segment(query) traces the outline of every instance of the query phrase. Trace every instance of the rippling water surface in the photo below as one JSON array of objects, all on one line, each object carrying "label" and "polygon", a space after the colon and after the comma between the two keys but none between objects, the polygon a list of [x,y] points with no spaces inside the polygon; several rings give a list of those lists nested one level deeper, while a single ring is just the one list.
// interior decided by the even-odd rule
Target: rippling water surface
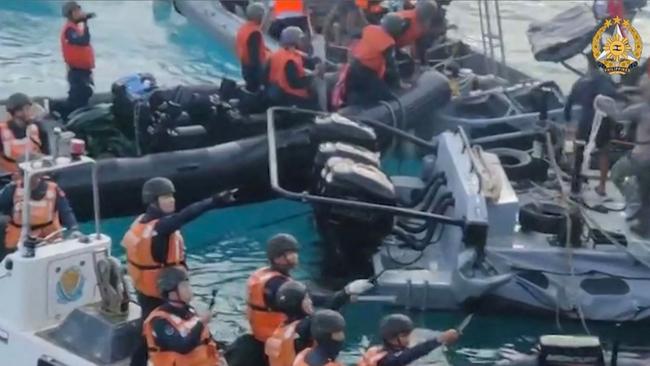
[{"label": "rippling water surface", "polygon": [[[246,323],[243,318],[245,282],[250,272],[264,264],[263,242],[271,235],[282,230],[296,235],[302,243],[300,278],[310,278],[318,275],[319,252],[308,206],[280,200],[261,204],[210,212],[183,229],[188,245],[193,282],[200,299],[208,302],[213,287],[220,289],[217,305],[219,315],[211,326],[220,339],[231,340],[246,330]],[[217,44],[172,11],[165,1],[81,1],[88,10],[98,13],[98,18],[92,20],[91,29],[97,56],[96,82],[98,91],[107,91],[114,80],[130,72],[152,72],[163,85],[216,81],[222,75],[236,75],[238,71],[229,49]],[[0,99],[18,90],[35,95],[66,95],[65,70],[60,58],[58,35],[62,21],[59,15],[60,1],[2,0],[0,6]],[[529,349],[541,333],[558,332],[555,319],[518,316],[481,315],[474,318],[460,344],[448,353],[455,365],[490,364],[497,358],[497,349],[504,346],[525,350]],[[543,78],[551,77],[567,88],[575,77],[558,65],[534,62],[525,34],[529,22],[536,19],[546,19],[576,3],[567,1],[518,1],[501,1],[504,24],[508,63],[536,77]],[[352,363],[361,346],[366,346],[375,333],[380,315],[389,310],[376,305],[352,305],[344,308],[350,327],[345,360]],[[450,9],[450,20],[459,26],[459,34],[472,45],[480,46],[478,13],[475,1],[455,0]],[[590,330],[610,339],[616,334],[635,344],[647,342],[648,327],[626,326],[617,332],[611,326],[589,323]],[[420,327],[442,328],[454,326],[462,320],[464,314],[431,313],[413,315]],[[133,217],[105,221],[104,228],[114,239],[116,253],[123,255],[118,243]],[[634,21],[642,35],[650,42],[650,23],[646,11]],[[582,332],[581,325],[564,321],[560,324],[565,332]],[[393,162],[392,169],[399,166]]]}]

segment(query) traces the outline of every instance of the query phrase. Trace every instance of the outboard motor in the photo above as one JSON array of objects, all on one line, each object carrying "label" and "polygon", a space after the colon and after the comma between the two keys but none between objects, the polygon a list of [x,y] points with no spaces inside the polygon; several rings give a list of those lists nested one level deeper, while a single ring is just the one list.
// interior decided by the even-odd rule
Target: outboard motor
[{"label": "outboard motor", "polygon": [[[325,271],[331,274],[340,274],[341,270],[352,268],[358,269],[362,272],[371,271],[369,259],[381,241],[392,231],[394,220],[393,214],[347,207],[336,205],[314,204],[314,212],[317,228],[326,245],[326,262]],[[351,201],[364,202],[387,205],[396,205],[396,198],[395,187],[388,177],[376,166],[346,158],[334,156],[328,159],[321,171],[321,176],[317,186],[317,195]],[[359,268],[359,263],[366,263],[369,268]]]},{"label": "outboard motor", "polygon": [[591,336],[574,336],[552,335],[545,335],[540,337],[540,352],[538,358],[538,365],[543,366],[568,366],[573,365],[596,366],[605,366],[604,356],[599,338]]},{"label": "outboard motor", "polygon": [[[119,79],[112,84],[111,90],[113,98],[113,113],[117,121],[123,124],[122,131],[133,131],[133,121],[136,106],[141,103],[145,103],[150,95],[158,88],[156,80],[153,75],[146,73],[135,73]],[[129,134],[131,138],[133,138],[133,134]]]},{"label": "outboard motor", "polygon": [[377,135],[372,128],[349,119],[337,113],[334,113],[325,117],[316,117],[315,124],[312,130],[312,139],[319,142],[336,141],[344,142],[360,146],[371,151],[377,151],[379,147],[377,139]]}]

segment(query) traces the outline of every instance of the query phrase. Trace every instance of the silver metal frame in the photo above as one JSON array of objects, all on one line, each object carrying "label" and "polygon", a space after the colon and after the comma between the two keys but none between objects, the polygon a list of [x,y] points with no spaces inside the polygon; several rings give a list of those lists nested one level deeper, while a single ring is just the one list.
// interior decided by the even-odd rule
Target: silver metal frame
[{"label": "silver metal frame", "polygon": [[[24,242],[29,233],[29,227],[30,207],[29,203],[31,199],[31,178],[35,176],[54,172],[77,166],[92,165],[91,175],[93,194],[94,218],[96,237],[98,240],[101,236],[100,229],[100,209],[98,183],[97,173],[98,167],[96,161],[83,155],[79,160],[63,164],[56,164],[55,160],[49,157],[39,159],[25,162],[19,165],[24,173],[23,183],[25,192],[23,202],[22,223],[20,238],[18,245],[18,250],[24,254]],[[52,165],[40,167],[34,167],[34,163],[39,163],[52,164]]]}]

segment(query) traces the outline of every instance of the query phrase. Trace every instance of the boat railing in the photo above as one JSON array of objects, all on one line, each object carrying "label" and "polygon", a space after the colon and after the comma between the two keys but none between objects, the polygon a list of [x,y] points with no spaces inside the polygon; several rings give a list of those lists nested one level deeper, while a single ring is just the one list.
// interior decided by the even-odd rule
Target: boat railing
[{"label": "boat railing", "polygon": [[26,251],[25,242],[29,235],[29,231],[30,205],[32,190],[31,186],[33,177],[81,166],[92,165],[91,173],[92,189],[94,212],[94,218],[95,234],[97,239],[101,238],[100,223],[100,212],[98,182],[98,166],[95,160],[86,156],[79,156],[75,158],[64,156],[46,156],[28,161],[18,164],[24,175],[23,181],[24,189],[24,195],[22,211],[22,220],[23,224],[21,228],[20,239],[18,245],[18,250],[24,256],[32,256]]},{"label": "boat railing", "polygon": [[[424,220],[431,222],[437,222],[463,228],[467,230],[473,225],[465,220],[428,212],[423,212],[418,210],[360,201],[354,201],[311,194],[305,191],[301,192],[296,192],[285,189],[281,186],[279,181],[277,151],[275,120],[275,114],[278,112],[288,112],[309,114],[324,117],[332,115],[329,113],[290,107],[274,107],[267,110],[267,130],[269,149],[269,167],[270,181],[272,189],[280,195],[288,199],[304,202],[332,205],[382,212],[402,216],[411,217]],[[378,121],[374,121],[370,123],[374,127],[380,128],[398,137],[401,137],[417,144],[431,149],[435,149],[436,145],[432,144],[391,126],[385,125]],[[369,119],[358,118],[358,120],[365,123]]]},{"label": "boat railing", "polygon": [[[499,0],[477,0],[479,15],[483,53],[485,55],[486,71],[495,75],[498,75],[508,79],[506,63],[505,48],[505,44],[503,38],[503,32],[501,16],[499,4]],[[496,49],[499,48],[501,68],[497,65]],[[496,22],[496,28],[493,23]]]}]

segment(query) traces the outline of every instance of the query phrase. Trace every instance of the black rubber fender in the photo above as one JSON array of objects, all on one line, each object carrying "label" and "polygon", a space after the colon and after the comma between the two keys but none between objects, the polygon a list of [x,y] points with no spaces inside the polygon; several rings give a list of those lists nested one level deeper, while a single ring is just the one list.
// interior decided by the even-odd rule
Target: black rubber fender
[{"label": "black rubber fender", "polygon": [[493,148],[486,151],[497,155],[505,172],[509,179],[516,181],[528,178],[533,173],[534,167],[532,163],[532,158],[526,151],[509,148]]},{"label": "black rubber fender", "polygon": [[568,210],[564,207],[551,202],[542,202],[540,203],[529,203],[522,206],[519,211],[519,223],[521,226],[522,231],[533,231],[548,234],[558,234],[565,225],[566,227],[566,217],[568,214]]}]

